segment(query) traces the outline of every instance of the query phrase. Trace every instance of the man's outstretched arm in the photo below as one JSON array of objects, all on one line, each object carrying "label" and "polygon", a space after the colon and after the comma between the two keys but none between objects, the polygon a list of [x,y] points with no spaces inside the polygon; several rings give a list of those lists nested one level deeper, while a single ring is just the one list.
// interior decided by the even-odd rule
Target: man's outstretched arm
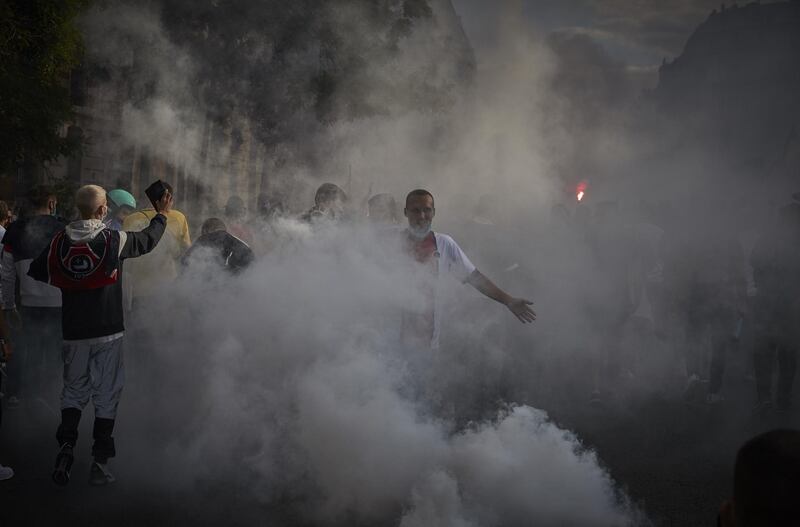
[{"label": "man's outstretched arm", "polygon": [[465,281],[484,295],[504,305],[523,323],[532,323],[536,318],[536,314],[529,306],[534,304],[530,301],[525,299],[512,297],[497,286],[487,277],[477,270],[474,270]]}]

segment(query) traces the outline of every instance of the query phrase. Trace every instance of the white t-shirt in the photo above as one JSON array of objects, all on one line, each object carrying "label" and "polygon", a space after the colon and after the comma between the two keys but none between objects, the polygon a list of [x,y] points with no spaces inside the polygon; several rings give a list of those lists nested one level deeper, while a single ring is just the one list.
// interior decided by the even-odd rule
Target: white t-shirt
[{"label": "white t-shirt", "polygon": [[463,283],[477,269],[474,265],[456,242],[448,235],[434,232],[438,256],[438,274],[437,278],[434,305],[434,326],[431,344],[432,349],[438,348],[444,304],[444,295],[442,289],[444,282],[441,278],[448,274]]}]

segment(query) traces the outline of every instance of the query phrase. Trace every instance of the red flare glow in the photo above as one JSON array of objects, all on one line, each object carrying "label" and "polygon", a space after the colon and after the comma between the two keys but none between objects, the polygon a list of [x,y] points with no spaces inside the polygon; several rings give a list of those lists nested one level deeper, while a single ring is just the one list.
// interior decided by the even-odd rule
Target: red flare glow
[{"label": "red flare glow", "polygon": [[580,202],[584,199],[588,185],[586,182],[582,182],[580,183],[579,183],[576,189],[576,198],[578,202]]}]

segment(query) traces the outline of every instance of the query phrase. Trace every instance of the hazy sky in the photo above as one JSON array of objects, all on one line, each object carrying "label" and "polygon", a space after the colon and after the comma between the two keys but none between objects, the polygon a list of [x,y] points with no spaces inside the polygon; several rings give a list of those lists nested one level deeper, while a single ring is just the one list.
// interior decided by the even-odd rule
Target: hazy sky
[{"label": "hazy sky", "polygon": [[490,47],[500,31],[497,22],[501,9],[517,9],[532,32],[548,33],[552,31],[574,32],[588,35],[604,47],[611,56],[634,67],[656,67],[664,57],[671,58],[679,55],[687,39],[698,25],[707,18],[713,9],[719,9],[721,0],[452,0],[461,17],[466,30],[479,56],[482,51]]}]

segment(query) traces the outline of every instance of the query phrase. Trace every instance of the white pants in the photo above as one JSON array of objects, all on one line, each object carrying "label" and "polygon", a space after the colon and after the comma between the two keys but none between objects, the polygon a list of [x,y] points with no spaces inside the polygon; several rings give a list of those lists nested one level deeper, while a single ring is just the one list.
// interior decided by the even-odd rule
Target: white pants
[{"label": "white pants", "polygon": [[84,409],[91,397],[95,410],[95,416],[100,418],[115,419],[124,382],[123,337],[108,342],[89,344],[70,342],[63,342],[63,359],[64,365],[61,409],[70,408]]}]

